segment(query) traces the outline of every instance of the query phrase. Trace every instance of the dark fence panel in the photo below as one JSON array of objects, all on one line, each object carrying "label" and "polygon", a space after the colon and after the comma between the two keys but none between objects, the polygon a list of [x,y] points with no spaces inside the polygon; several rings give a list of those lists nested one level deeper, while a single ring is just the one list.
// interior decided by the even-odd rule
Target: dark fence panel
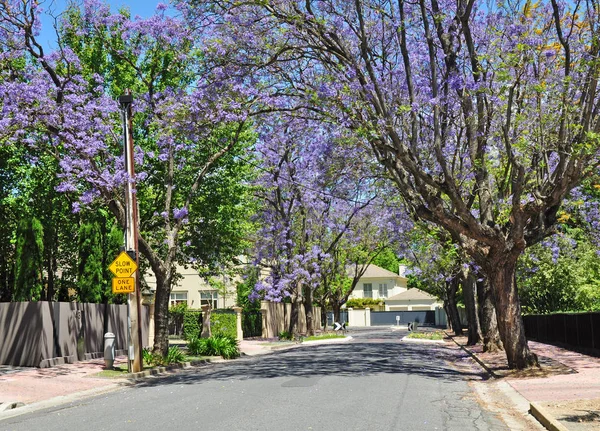
[{"label": "dark fence panel", "polygon": [[[341,310],[340,313],[340,319],[342,321],[337,323],[343,323],[348,322],[348,312],[345,310]],[[333,326],[334,320],[333,311],[325,313],[327,314],[327,325],[329,326]]]},{"label": "dark fence panel", "polygon": [[253,337],[260,337],[262,334],[262,313],[259,311],[242,311],[242,327],[244,338]]},{"label": "dark fence panel", "polygon": [[394,325],[398,323],[397,316],[400,317],[399,323],[404,324],[411,322],[417,322],[423,325],[435,325],[435,311],[427,310],[420,311],[371,311],[370,315],[371,317],[371,326],[386,325]]},{"label": "dark fence panel", "polygon": [[595,349],[600,349],[600,312],[591,312],[587,313],[560,313],[548,315],[529,315],[523,316],[525,331],[527,338],[541,342],[554,343],[558,343],[580,348]]},{"label": "dark fence panel", "polygon": [[[55,363],[70,362],[103,356],[104,332],[113,332],[116,337],[115,350],[127,350],[127,305],[114,305],[54,302],[38,301],[40,302],[22,302],[0,303],[0,364],[20,366],[50,366]],[[141,319],[143,327],[142,343],[147,344],[149,316],[147,307],[143,307]]]}]

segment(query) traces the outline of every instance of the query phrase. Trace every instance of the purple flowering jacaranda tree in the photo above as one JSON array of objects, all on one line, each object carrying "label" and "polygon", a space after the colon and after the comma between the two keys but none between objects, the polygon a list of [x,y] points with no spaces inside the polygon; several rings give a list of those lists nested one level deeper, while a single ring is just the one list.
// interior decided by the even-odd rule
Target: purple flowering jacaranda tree
[{"label": "purple flowering jacaranda tree", "polygon": [[[166,354],[168,347],[168,311],[170,292],[176,276],[176,263],[189,264],[194,257],[202,267],[218,264],[236,254],[242,231],[234,218],[245,215],[243,177],[248,171],[243,157],[251,140],[235,87],[214,78],[202,65],[203,45],[182,21],[166,14],[164,5],[159,5],[155,15],[147,19],[131,18],[125,13],[112,14],[108,6],[98,1],[85,1],[81,9],[73,6],[58,21],[58,48],[48,52],[38,39],[40,3],[35,1],[10,0],[0,2],[1,75],[0,82],[0,128],[4,142],[43,148],[60,161],[61,190],[81,196],[73,208],[102,205],[109,208],[121,225],[125,225],[123,187],[126,181],[136,180],[140,218],[139,248],[156,277],[155,338],[154,351]],[[130,87],[133,95],[136,179],[129,178],[123,166],[120,109],[115,97]],[[239,209],[229,212],[224,205],[240,205]],[[229,242],[218,235],[229,231]]]},{"label": "purple flowering jacaranda tree", "polygon": [[[258,149],[264,173],[259,176],[261,210],[258,215],[262,228],[256,237],[256,262],[268,270],[268,275],[258,282],[253,296],[279,302],[288,298],[291,303],[290,333],[297,333],[299,306],[304,306],[307,318],[307,333],[314,332],[313,302],[318,301],[324,308],[332,298],[333,279],[344,279],[348,276],[346,265],[354,262],[351,255],[362,264],[369,261],[378,250],[391,243],[402,230],[389,222],[398,220],[381,203],[385,201],[374,193],[375,185],[382,180],[369,169],[368,154],[353,135],[334,125],[300,118],[283,119],[281,115],[262,116]],[[373,246],[366,251],[368,239]]]},{"label": "purple flowering jacaranda tree", "polygon": [[597,1],[497,2],[430,0],[405,1],[355,0],[291,1],[224,1],[190,2],[189,16],[209,10],[222,32],[212,42],[221,51],[230,73],[251,77],[273,104],[291,114],[303,110],[338,122],[366,137],[378,159],[393,178],[402,197],[415,216],[441,226],[480,266],[495,293],[499,328],[510,368],[525,368],[538,362],[527,346],[515,281],[515,265],[525,248],[552,234],[563,198],[585,177],[598,169],[599,130],[599,6]]}]

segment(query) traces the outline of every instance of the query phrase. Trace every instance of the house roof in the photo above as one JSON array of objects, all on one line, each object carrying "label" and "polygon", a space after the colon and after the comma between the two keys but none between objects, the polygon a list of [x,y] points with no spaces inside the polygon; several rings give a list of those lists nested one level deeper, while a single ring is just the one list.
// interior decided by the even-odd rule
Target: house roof
[{"label": "house roof", "polygon": [[[405,277],[400,276],[400,275],[388,270],[373,264],[370,264],[365,271],[361,278],[400,278],[404,279]],[[348,274],[351,278],[354,274],[354,268],[350,267],[348,270]]]},{"label": "house roof", "polygon": [[439,300],[434,296],[428,293],[416,288],[412,288],[393,296],[386,299],[386,302],[390,301],[411,300]]}]

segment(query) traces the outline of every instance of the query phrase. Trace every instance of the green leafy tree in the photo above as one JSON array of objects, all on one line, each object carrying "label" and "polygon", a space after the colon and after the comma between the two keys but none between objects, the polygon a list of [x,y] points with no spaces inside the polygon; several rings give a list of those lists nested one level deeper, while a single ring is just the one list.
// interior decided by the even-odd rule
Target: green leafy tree
[{"label": "green leafy tree", "polygon": [[17,229],[17,234],[15,266],[15,285],[13,299],[16,301],[36,301],[41,299],[43,288],[42,281],[43,259],[43,229],[39,220],[34,217],[25,216],[19,222]]},{"label": "green leafy tree", "polygon": [[542,314],[555,312],[576,311],[600,311],[600,258],[597,253],[596,247],[591,244],[582,230],[577,228],[567,230],[562,234],[533,247],[527,251],[520,260],[517,275],[519,283],[519,294],[524,312]]},{"label": "green leafy tree", "polygon": [[383,250],[374,258],[372,263],[380,267],[388,270],[397,274],[399,270],[400,260],[394,251],[394,250],[388,247]]},{"label": "green leafy tree", "polygon": [[102,302],[103,294],[106,284],[104,279],[102,239],[99,223],[95,221],[87,221],[82,223],[79,229],[79,253],[78,276],[77,289],[80,302],[93,303],[97,303]]}]

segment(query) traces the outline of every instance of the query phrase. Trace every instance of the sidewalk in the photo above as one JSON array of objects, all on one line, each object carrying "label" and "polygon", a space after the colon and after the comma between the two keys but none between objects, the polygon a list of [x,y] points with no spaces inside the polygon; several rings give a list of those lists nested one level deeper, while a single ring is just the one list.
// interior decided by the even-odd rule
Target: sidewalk
[{"label": "sidewalk", "polygon": [[466,347],[467,337],[451,337],[455,342],[474,357],[493,377],[503,379],[530,403],[530,412],[547,428],[551,430],[587,431],[600,430],[600,358],[582,354],[551,345],[529,341],[529,347],[538,356],[541,368],[522,371],[509,370],[504,352],[492,353],[483,353],[481,345]]}]

